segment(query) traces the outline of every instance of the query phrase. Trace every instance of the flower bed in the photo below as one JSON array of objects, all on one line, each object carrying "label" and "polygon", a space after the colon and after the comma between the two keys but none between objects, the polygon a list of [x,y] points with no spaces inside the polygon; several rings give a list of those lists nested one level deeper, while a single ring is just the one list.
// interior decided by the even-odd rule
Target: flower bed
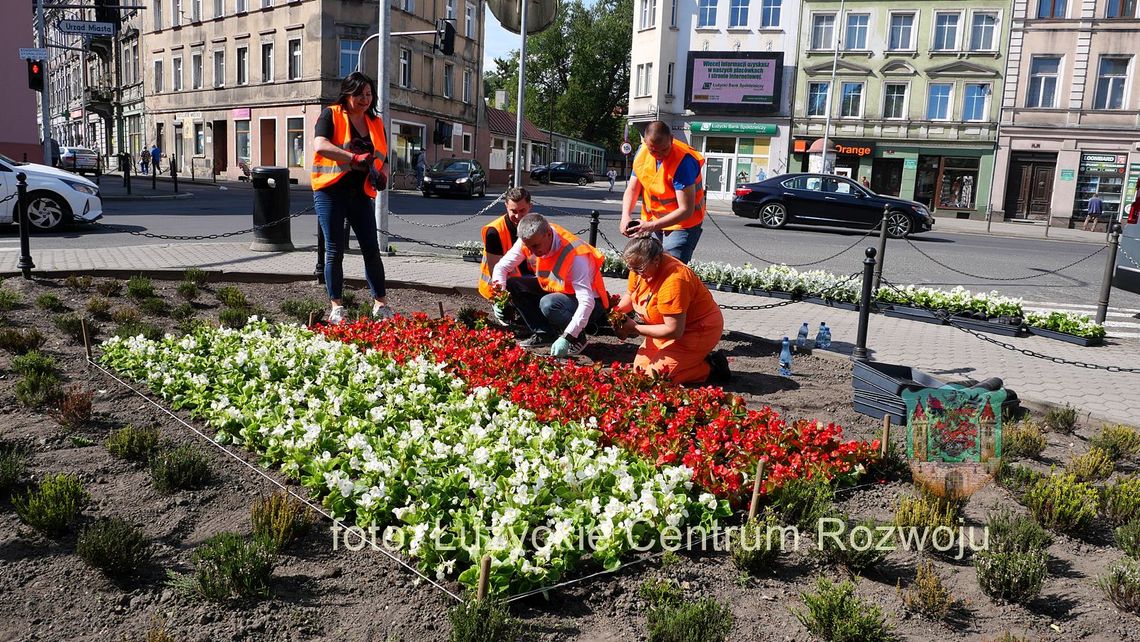
[{"label": "flower bed", "polygon": [[[589,553],[595,563],[612,570],[631,547],[659,541],[662,529],[689,524],[706,524],[730,512],[727,503],[693,488],[690,469],[677,465],[656,466],[621,449],[603,445],[594,423],[547,423],[486,387],[471,387],[439,365],[418,358],[396,362],[379,353],[332,341],[296,326],[274,325],[254,320],[241,331],[206,328],[184,338],[107,340],[101,360],[212,427],[219,442],[239,444],[305,486],[337,516],[365,528],[390,526],[383,539],[416,560],[421,569],[440,578],[456,575],[467,588],[476,585],[478,560],[486,553],[492,556],[491,590],[507,594],[554,583]],[[589,535],[589,552],[580,536]]]},{"label": "flower bed", "polygon": [[320,328],[328,336],[375,350],[403,364],[424,354],[473,386],[488,386],[517,404],[535,412],[540,421],[595,422],[606,442],[617,444],[659,466],[682,464],[693,471],[693,480],[704,489],[739,503],[744,497],[759,458],[767,457],[767,489],[782,483],[785,479],[820,474],[830,477],[856,477],[862,470],[861,463],[874,457],[879,445],[843,440],[840,427],[801,419],[788,426],[770,407],[750,411],[742,398],[714,387],[689,389],[643,375],[622,364],[586,366],[536,356],[518,347],[508,334],[493,330],[471,330],[450,319],[430,319],[422,314],[379,323],[365,321]]}]

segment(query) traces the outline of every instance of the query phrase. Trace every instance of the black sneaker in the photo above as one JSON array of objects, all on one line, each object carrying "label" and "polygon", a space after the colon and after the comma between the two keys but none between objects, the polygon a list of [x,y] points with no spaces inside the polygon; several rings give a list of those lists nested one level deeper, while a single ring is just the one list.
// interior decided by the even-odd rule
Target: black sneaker
[{"label": "black sneaker", "polygon": [[528,337],[518,341],[517,345],[522,348],[527,349],[546,347],[550,346],[553,342],[553,338],[548,335],[539,333],[535,333]]},{"label": "black sneaker", "polygon": [[717,350],[710,353],[706,359],[710,366],[710,373],[707,379],[707,383],[722,384],[728,382],[731,378],[731,374],[727,358],[723,352]]},{"label": "black sneaker", "polygon": [[581,354],[588,343],[587,335],[584,331],[579,338],[568,337],[570,345],[568,356],[575,356]]}]

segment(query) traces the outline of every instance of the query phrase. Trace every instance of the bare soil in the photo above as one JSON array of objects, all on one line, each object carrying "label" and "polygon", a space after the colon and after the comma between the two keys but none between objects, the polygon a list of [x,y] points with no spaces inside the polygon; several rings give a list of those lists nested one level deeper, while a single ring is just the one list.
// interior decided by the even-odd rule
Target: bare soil
[{"label": "bare soil", "polygon": [[[50,315],[32,304],[41,293],[56,293],[71,310],[82,312],[94,292],[73,292],[60,281],[8,279],[3,286],[22,293],[24,305],[4,315],[7,325],[38,328],[49,337],[44,350],[57,359],[68,381],[96,391],[96,419],[77,433],[65,434],[50,414],[25,409],[15,398],[10,354],[0,353],[0,418],[5,439],[29,439],[34,446],[26,483],[57,472],[76,473],[93,498],[82,519],[116,515],[139,524],[158,547],[152,568],[127,584],[115,584],[76,557],[74,534],[49,540],[19,522],[8,497],[0,498],[0,640],[140,640],[159,621],[179,640],[447,640],[450,599],[378,553],[333,550],[326,522],[280,556],[274,575],[274,594],[262,602],[213,604],[187,597],[165,584],[168,571],[188,572],[193,547],[221,531],[249,532],[249,505],[275,487],[250,467],[216,449],[135,394],[84,364],[83,348],[56,330]],[[637,588],[650,577],[676,578],[692,596],[711,596],[729,603],[736,618],[731,641],[804,640],[812,638],[792,613],[818,576],[844,577],[807,554],[786,554],[770,577],[743,579],[725,553],[692,551],[666,563],[658,558],[514,604],[512,611],[527,624],[532,639],[546,641],[629,641],[645,639],[645,605]],[[1099,523],[1095,532],[1081,541],[1057,534],[1051,549],[1050,575],[1039,598],[1027,607],[995,603],[979,591],[970,560],[934,557],[939,572],[964,603],[949,623],[937,623],[905,612],[896,586],[912,581],[918,554],[898,551],[856,583],[861,596],[881,606],[903,640],[987,640],[1008,631],[1037,640],[1136,640],[1140,621],[1107,603],[1094,583],[1122,553],[1112,547],[1108,527]],[[808,417],[841,424],[852,438],[876,437],[880,423],[851,410],[851,368],[845,360],[814,355],[798,355],[793,379],[775,376],[777,347],[753,338],[729,334],[720,347],[729,353],[735,378],[728,388],[745,396],[751,404],[769,404],[789,418]],[[167,441],[202,445],[214,460],[215,480],[207,489],[164,496],[153,490],[147,470],[112,458],[102,445],[109,432],[127,424],[158,425]],[[840,495],[842,509],[854,516],[890,520],[897,499],[912,489],[904,480],[861,486]],[[278,306],[286,299],[322,299],[323,289],[312,282],[280,284],[234,284],[272,318],[285,319]],[[440,301],[449,314],[466,305],[484,306],[482,299],[468,295],[401,289],[389,293],[396,310],[437,314]],[[1000,504],[1022,511],[1007,491],[992,484],[971,498],[966,509],[967,524],[982,524],[989,509]],[[1039,469],[1083,451],[1094,427],[1082,427],[1075,436],[1051,435]],[[631,360],[636,346],[600,336],[587,348],[583,360]],[[225,284],[213,283],[198,297],[197,317],[216,320],[220,306],[212,293]],[[177,306],[176,282],[155,281],[160,296]],[[172,331],[178,323],[164,316],[146,319]],[[134,307],[129,298],[113,297],[114,307]],[[103,321],[105,337],[115,326]],[[903,444],[899,429],[891,441]]]}]

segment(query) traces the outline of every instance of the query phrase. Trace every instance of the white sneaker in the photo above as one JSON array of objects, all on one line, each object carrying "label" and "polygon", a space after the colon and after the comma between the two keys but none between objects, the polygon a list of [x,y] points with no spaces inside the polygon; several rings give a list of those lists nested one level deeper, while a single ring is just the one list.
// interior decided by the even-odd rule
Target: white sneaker
[{"label": "white sneaker", "polygon": [[392,309],[389,305],[376,302],[372,309],[372,314],[373,318],[379,321],[390,319],[395,315]]},{"label": "white sneaker", "polygon": [[328,323],[333,325],[342,323],[346,320],[347,314],[346,308],[343,306],[334,306],[329,313],[328,318]]}]

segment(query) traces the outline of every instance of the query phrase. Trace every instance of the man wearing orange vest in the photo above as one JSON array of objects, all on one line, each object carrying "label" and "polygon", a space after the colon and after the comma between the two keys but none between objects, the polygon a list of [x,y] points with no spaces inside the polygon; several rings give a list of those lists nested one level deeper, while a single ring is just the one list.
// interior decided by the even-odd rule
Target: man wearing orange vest
[{"label": "man wearing orange vest", "polygon": [[[532,199],[529,191],[521,187],[513,187],[507,191],[505,197],[506,213],[482,228],[482,236],[484,248],[481,264],[481,274],[478,288],[481,295],[489,300],[493,299],[495,292],[491,281],[494,268],[503,257],[514,245],[517,239],[517,224],[529,213],[532,206]],[[522,262],[520,266],[507,275],[509,277],[534,274],[528,262]],[[495,318],[503,325],[508,325],[508,314],[507,310],[496,307],[494,311]]]},{"label": "man wearing orange vest", "polygon": [[[646,127],[642,145],[634,158],[633,171],[623,197],[622,215],[619,228],[622,234],[629,237],[635,234],[652,233],[661,241],[666,252],[684,263],[689,263],[702,232],[702,224],[705,214],[705,191],[701,174],[704,162],[703,156],[687,144],[674,139],[668,124],[655,120]],[[632,213],[640,198],[641,202],[640,221],[632,222]]]},{"label": "man wearing orange vest", "polygon": [[[492,277],[492,284],[506,289],[524,321],[533,334],[519,343],[520,347],[531,348],[551,345],[550,355],[562,357],[580,354],[587,342],[585,330],[588,323],[602,324],[606,322],[609,299],[600,270],[603,259],[601,252],[562,227],[551,223],[539,214],[530,214],[520,220],[517,230],[519,239],[495,266]],[[532,264],[534,276],[509,276],[524,260]]]}]

